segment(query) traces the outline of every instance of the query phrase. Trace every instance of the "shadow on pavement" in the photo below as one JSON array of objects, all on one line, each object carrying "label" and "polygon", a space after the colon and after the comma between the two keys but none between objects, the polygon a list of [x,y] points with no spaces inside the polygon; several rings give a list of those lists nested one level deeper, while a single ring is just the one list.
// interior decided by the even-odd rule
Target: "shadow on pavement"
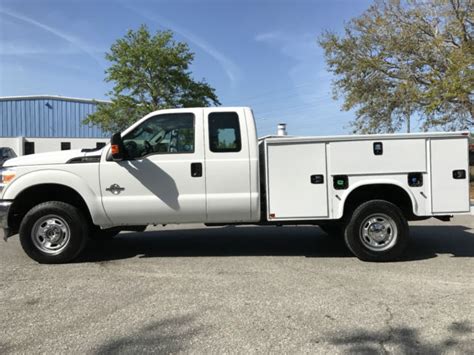
[{"label": "shadow on pavement", "polygon": [[[374,354],[389,353],[414,354],[433,354],[433,355],[458,352],[463,353],[471,350],[474,345],[474,341],[470,336],[473,330],[470,321],[453,322],[448,328],[449,335],[439,343],[432,344],[422,340],[418,330],[408,327],[392,327],[388,324],[387,329],[378,331],[359,329],[351,330],[346,332],[342,331],[328,336],[330,343],[339,346],[346,346],[346,353],[357,354]],[[394,351],[393,347],[397,348]]]},{"label": "shadow on pavement", "polygon": [[153,322],[139,329],[138,331],[127,336],[112,339],[104,344],[94,351],[95,354],[115,354],[119,353],[124,354],[150,353],[167,354],[183,352],[186,350],[191,339],[201,333],[201,329],[193,325],[194,320],[194,316],[179,316],[177,317],[169,318]]},{"label": "shadow on pavement", "polygon": [[[77,262],[106,261],[130,258],[135,256],[146,257],[201,257],[217,256],[221,257],[232,256],[290,256],[323,257],[353,257],[342,241],[328,236],[315,226],[277,227],[231,227],[152,231],[141,233],[122,233],[113,240],[91,243]],[[468,228],[462,226],[411,226],[411,240],[410,245],[402,261],[419,260],[433,258],[440,254],[450,254],[456,257],[474,257],[474,234],[467,232]]]}]

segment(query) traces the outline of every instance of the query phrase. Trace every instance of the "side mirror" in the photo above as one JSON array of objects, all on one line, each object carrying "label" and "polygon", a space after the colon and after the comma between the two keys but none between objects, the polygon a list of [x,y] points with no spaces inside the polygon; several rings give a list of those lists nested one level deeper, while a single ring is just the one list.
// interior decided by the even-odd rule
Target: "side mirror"
[{"label": "side mirror", "polygon": [[112,157],[114,161],[122,161],[124,158],[124,147],[122,139],[121,134],[120,132],[113,134],[111,138],[111,151]]}]

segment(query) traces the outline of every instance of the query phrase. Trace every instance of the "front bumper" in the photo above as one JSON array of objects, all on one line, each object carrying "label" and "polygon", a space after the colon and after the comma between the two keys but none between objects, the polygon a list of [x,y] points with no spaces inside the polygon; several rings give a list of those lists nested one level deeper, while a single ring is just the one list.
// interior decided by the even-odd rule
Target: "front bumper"
[{"label": "front bumper", "polygon": [[11,231],[8,224],[8,218],[10,209],[13,203],[14,202],[10,201],[0,200],[0,237],[3,237],[4,240],[11,236]]}]

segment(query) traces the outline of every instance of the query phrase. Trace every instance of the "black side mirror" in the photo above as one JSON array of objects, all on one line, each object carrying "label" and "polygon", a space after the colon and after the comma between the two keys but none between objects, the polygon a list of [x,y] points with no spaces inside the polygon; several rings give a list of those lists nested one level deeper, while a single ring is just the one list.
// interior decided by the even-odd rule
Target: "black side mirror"
[{"label": "black side mirror", "polygon": [[112,157],[114,161],[120,161],[124,159],[124,153],[125,153],[122,139],[121,134],[120,132],[113,134],[111,138],[111,151]]}]

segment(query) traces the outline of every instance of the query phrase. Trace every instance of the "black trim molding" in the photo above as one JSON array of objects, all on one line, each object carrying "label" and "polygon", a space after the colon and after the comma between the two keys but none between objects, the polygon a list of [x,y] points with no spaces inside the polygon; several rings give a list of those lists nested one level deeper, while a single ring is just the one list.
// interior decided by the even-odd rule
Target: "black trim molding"
[{"label": "black trim molding", "polygon": [[77,157],[73,158],[68,161],[67,160],[67,164],[89,163],[99,163],[101,158],[101,156],[99,155],[97,156],[91,156]]}]

